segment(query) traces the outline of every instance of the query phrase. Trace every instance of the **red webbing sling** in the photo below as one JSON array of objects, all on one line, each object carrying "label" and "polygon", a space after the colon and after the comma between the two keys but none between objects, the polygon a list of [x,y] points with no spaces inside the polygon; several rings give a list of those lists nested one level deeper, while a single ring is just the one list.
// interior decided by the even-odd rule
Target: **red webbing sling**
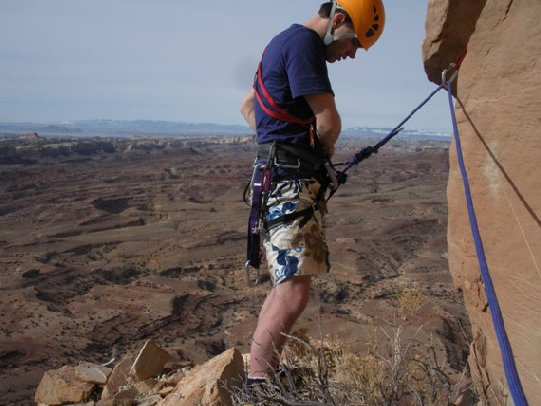
[{"label": "red webbing sling", "polygon": [[256,75],[256,79],[263,96],[263,97],[270,107],[268,107],[264,104],[261,96],[254,81],[254,89],[255,95],[259,104],[265,113],[274,118],[283,121],[296,124],[305,127],[310,128],[315,119],[315,115],[305,119],[298,118],[279,106],[274,100],[267,90],[263,83],[262,76],[262,62],[260,62]]}]

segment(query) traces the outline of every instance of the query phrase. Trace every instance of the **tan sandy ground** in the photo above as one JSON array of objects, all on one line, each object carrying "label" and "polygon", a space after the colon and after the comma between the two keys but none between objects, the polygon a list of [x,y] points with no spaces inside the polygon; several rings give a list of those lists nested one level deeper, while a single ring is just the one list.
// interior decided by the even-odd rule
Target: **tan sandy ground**
[{"label": "tan sandy ground", "polygon": [[[247,289],[244,277],[245,233],[248,210],[240,198],[250,174],[254,152],[251,144],[198,144],[196,148],[172,148],[146,154],[131,152],[95,155],[74,162],[58,159],[31,165],[0,165],[0,404],[29,404],[43,371],[79,361],[105,362],[140,347],[150,336],[173,353],[199,363],[232,346],[247,352],[256,318],[268,285]],[[375,333],[383,340],[383,330],[403,324],[406,337],[424,326],[416,338],[427,343],[432,335],[436,349],[459,372],[466,366],[469,328],[462,301],[452,285],[446,262],[446,209],[447,153],[445,143],[429,149],[394,144],[351,171],[349,181],[329,203],[328,234],[333,269],[330,275],[316,279],[309,307],[297,325],[317,337],[321,332],[337,336],[360,351]],[[398,300],[405,289],[414,293],[411,314],[404,319]],[[355,140],[343,141],[336,162],[347,157],[362,145]]]}]

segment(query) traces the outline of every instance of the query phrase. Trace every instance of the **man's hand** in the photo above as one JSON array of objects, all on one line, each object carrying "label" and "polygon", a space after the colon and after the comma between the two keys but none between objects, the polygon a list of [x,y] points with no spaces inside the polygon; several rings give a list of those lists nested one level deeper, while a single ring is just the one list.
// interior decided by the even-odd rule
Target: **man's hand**
[{"label": "man's hand", "polygon": [[306,100],[313,112],[316,118],[318,137],[325,152],[330,159],[334,153],[335,145],[341,130],[341,120],[336,108],[334,96],[330,93],[324,93],[320,94],[310,94],[304,96]]}]

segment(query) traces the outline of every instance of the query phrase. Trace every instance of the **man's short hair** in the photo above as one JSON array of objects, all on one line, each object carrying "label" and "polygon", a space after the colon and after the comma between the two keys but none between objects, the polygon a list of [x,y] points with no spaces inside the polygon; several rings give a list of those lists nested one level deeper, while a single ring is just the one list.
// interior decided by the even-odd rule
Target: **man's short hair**
[{"label": "man's short hair", "polygon": [[[321,18],[329,18],[330,16],[331,11],[333,3],[334,2],[326,2],[322,4],[321,5],[318,14]],[[345,23],[353,27],[353,23],[346,11],[340,8],[337,8],[335,12],[343,14],[346,18],[345,19]]]}]

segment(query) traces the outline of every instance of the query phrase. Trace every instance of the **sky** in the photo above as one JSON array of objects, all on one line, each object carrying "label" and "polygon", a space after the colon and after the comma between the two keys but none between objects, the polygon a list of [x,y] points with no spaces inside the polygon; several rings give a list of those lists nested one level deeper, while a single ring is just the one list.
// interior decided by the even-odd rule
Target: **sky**
[{"label": "sky", "polygon": [[[316,14],[322,0],[253,0],[249,1],[229,0],[186,1],[176,0],[0,0],[0,122],[58,122],[95,119],[158,120],[245,125],[238,108],[249,88],[263,49],[272,37],[293,23],[303,23]],[[423,68],[421,51],[428,0],[385,0],[386,24],[382,37],[369,51],[359,50],[356,58],[327,65],[343,127],[393,127],[409,114],[436,86],[428,81]],[[407,124],[407,128],[450,133],[451,127],[445,93],[441,92]]]}]

